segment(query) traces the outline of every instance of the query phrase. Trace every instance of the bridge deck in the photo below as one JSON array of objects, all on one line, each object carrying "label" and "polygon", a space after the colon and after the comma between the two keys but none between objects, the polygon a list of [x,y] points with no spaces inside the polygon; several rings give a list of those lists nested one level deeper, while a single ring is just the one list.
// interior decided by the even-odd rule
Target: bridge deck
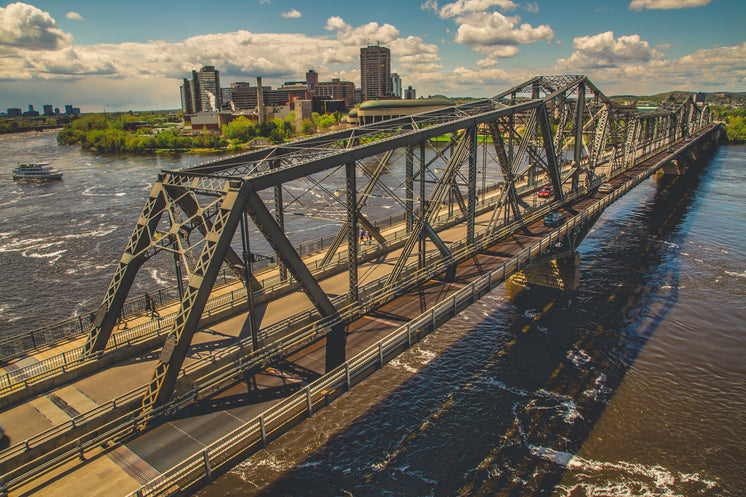
[{"label": "bridge deck", "polygon": [[[239,383],[198,404],[178,419],[167,422],[112,450],[87,453],[87,464],[70,463],[18,490],[22,493],[31,491],[38,495],[82,494],[89,495],[109,495],[129,492],[256,416],[294,390],[325,373],[326,340],[321,340],[292,355],[280,366],[268,369],[256,377],[256,386]],[[3,423],[13,442],[26,439],[93,407],[109,402],[118,395],[140,386],[150,379],[157,356],[155,352],[128,360],[57,389],[3,412]],[[351,323],[344,347],[346,357],[353,356],[414,317],[490,270],[499,267],[505,261],[552,230],[539,221],[459,266],[452,282],[433,280],[423,284],[372,313]],[[203,329],[195,336],[186,365],[237,339],[247,316],[243,313]],[[263,326],[280,321],[311,306],[304,294],[296,292],[259,306],[258,314]],[[398,249],[360,267],[361,284],[387,274],[398,256]],[[343,273],[323,280],[322,286],[329,296],[347,292],[347,275]],[[662,152],[613,180],[614,185],[621,184],[644,168],[670,158],[671,154]],[[563,208],[568,218],[586,209],[604,195],[595,193]],[[464,238],[466,228],[460,225],[438,232],[444,242],[450,243]],[[490,219],[488,213],[477,218],[476,226],[485,226]],[[428,242],[428,251],[436,251],[435,247]],[[677,147],[689,147],[682,142]]]}]

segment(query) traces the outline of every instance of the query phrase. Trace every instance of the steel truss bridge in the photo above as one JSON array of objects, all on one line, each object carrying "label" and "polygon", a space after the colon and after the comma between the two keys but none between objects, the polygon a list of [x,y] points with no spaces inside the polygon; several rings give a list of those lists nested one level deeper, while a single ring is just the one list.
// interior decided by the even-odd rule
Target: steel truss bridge
[{"label": "steel truss bridge", "polygon": [[[251,264],[259,258],[275,259],[280,280],[295,285],[304,292],[321,318],[330,319],[360,300],[359,265],[361,261],[360,230],[369,232],[374,244],[385,250],[392,243],[372,221],[381,209],[402,212],[406,233],[402,250],[385,281],[385,290],[394,295],[403,274],[412,270],[407,261],[418,253],[418,269],[424,269],[428,242],[438,248],[441,260],[455,266],[459,260],[439,237],[434,221],[443,209],[455,210],[466,227],[466,245],[475,244],[479,198],[491,194],[489,226],[479,237],[487,237],[535,210],[518,191],[535,191],[545,184],[553,189],[553,201],[562,201],[634,165],[637,160],[697,131],[711,122],[710,108],[697,105],[691,95],[679,103],[669,98],[654,112],[642,112],[613,103],[585,75],[537,76],[491,98],[415,115],[329,133],[176,170],[163,170],[152,188],[88,334],[82,358],[91,357],[105,350],[138,271],[158,254],[174,257],[174,277],[179,283],[180,305],[141,404],[144,413],[171,401],[183,362],[221,268],[227,266],[247,288],[249,328],[256,348],[258,342],[252,290],[259,288]],[[294,247],[300,219],[310,227],[321,220],[338,224],[338,230],[320,263],[320,268],[341,264],[349,280],[346,298],[335,304]],[[250,245],[259,243],[270,253],[252,253]],[[346,254],[341,263],[333,256],[339,252]]]},{"label": "steel truss bridge", "polygon": [[[0,491],[20,488],[57,464],[117,440],[128,439],[234,380],[256,372],[318,340],[345,332],[355,320],[377,309],[439,276],[449,281],[460,265],[500,244],[506,255],[494,258],[490,271],[441,302],[343,364],[326,363],[326,375],[247,424],[244,439],[258,447],[286,428],[287,420],[312,412],[336,388],[350,388],[373,363],[381,365],[426,330],[431,330],[518,271],[574,251],[606,207],[660,169],[680,171],[716,137],[709,108],[696,105],[691,95],[678,102],[670,98],[651,113],[615,104],[584,76],[537,76],[492,98],[416,115],[343,130],[158,174],[101,304],[79,349],[60,346],[61,354],[0,376],[0,406],[18,405],[37,394],[45,392],[134,354],[155,350],[158,358],[149,382],[0,452]],[[140,269],[158,256],[173,260],[173,280],[178,282],[178,296],[161,322],[149,319],[127,298]],[[222,317],[246,314],[245,334],[210,356],[184,365],[195,335],[217,309]],[[262,304],[302,296],[305,310],[287,318],[260,316]],[[209,469],[211,462],[225,457],[203,452],[173,470],[178,477]],[[577,209],[581,212],[557,229],[536,226],[547,212]],[[299,249],[303,232],[330,234],[311,251]],[[142,324],[113,333],[121,314]],[[245,447],[216,441],[221,451],[244,451]],[[233,282],[216,287],[219,273],[233,273]],[[598,186],[609,181],[614,190],[606,196],[597,194]],[[338,275],[343,284],[329,285],[330,275]],[[174,484],[168,477],[150,490]],[[370,233],[371,241],[361,242],[360,230]],[[387,226],[379,222],[384,214],[391,219]],[[521,237],[528,246],[512,243]],[[548,187],[551,194],[537,194]]]}]

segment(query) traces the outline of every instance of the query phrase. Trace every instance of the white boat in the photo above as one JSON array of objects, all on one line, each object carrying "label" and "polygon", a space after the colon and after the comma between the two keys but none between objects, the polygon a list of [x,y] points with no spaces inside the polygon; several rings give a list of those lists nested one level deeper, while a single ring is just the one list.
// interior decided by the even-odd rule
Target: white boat
[{"label": "white boat", "polygon": [[62,179],[63,173],[58,171],[45,162],[36,162],[38,163],[19,164],[12,172],[12,176],[13,180],[49,181]]}]

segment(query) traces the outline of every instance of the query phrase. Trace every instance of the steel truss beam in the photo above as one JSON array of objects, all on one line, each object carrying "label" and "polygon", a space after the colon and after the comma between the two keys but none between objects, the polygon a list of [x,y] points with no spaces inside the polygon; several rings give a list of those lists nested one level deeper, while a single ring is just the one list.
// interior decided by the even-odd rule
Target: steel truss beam
[{"label": "steel truss beam", "polygon": [[[538,76],[485,100],[330,133],[172,171],[163,171],[152,189],[118,265],[89,334],[85,349],[88,356],[104,349],[140,266],[164,250],[180,258],[189,280],[142,406],[146,410],[168,401],[173,392],[177,376],[220,267],[224,262],[241,279],[258,286],[249,269],[248,224],[241,221],[248,215],[277,256],[280,280],[294,279],[322,317],[335,314],[335,308],[297,252],[284,230],[287,205],[310,209],[292,195],[292,183],[309,185],[322,208],[331,208],[340,227],[320,266],[327,267],[347,239],[348,300],[358,300],[358,227],[368,230],[383,248],[389,243],[370,219],[368,202],[377,188],[393,206],[402,209],[406,228],[402,251],[386,281],[390,287],[397,282],[416,246],[420,268],[424,265],[428,237],[445,259],[451,257],[450,247],[440,238],[435,221],[449,198],[448,210],[455,222],[466,222],[467,242],[474,242],[478,195],[478,144],[480,133],[491,139],[494,156],[488,167],[484,145],[483,184],[490,166],[501,179],[495,197],[489,229],[522,216],[531,208],[521,197],[545,184],[552,184],[557,199],[563,196],[568,179],[572,190],[578,190],[580,173],[585,172],[587,181],[633,165],[638,158],[666,146],[670,141],[695,132],[713,119],[708,107],[699,107],[689,95],[682,103],[669,98],[654,112],[642,113],[615,105],[583,75]],[[245,257],[240,257],[230,246],[240,222]],[[358,193],[356,170],[369,176],[364,188]],[[330,181],[345,190],[344,201],[331,193]],[[403,149],[403,172],[397,172],[394,153]],[[451,135],[452,143],[433,145],[432,138]],[[362,161],[378,157],[374,170],[364,169]],[[261,195],[262,191],[275,207],[271,214]],[[575,161],[571,162],[563,155],[572,148]],[[289,204],[283,197],[283,188],[292,199]],[[400,180],[396,187],[386,177]],[[528,176],[526,183],[518,182],[524,174]],[[452,213],[454,200],[460,211]]]}]

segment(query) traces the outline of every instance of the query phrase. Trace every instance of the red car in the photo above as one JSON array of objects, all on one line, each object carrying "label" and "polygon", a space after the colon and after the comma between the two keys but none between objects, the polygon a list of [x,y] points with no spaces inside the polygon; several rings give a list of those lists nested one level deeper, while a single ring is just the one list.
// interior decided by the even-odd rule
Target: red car
[{"label": "red car", "polygon": [[539,198],[549,198],[552,194],[553,196],[553,188],[550,186],[544,186],[539,190],[538,195]]}]

